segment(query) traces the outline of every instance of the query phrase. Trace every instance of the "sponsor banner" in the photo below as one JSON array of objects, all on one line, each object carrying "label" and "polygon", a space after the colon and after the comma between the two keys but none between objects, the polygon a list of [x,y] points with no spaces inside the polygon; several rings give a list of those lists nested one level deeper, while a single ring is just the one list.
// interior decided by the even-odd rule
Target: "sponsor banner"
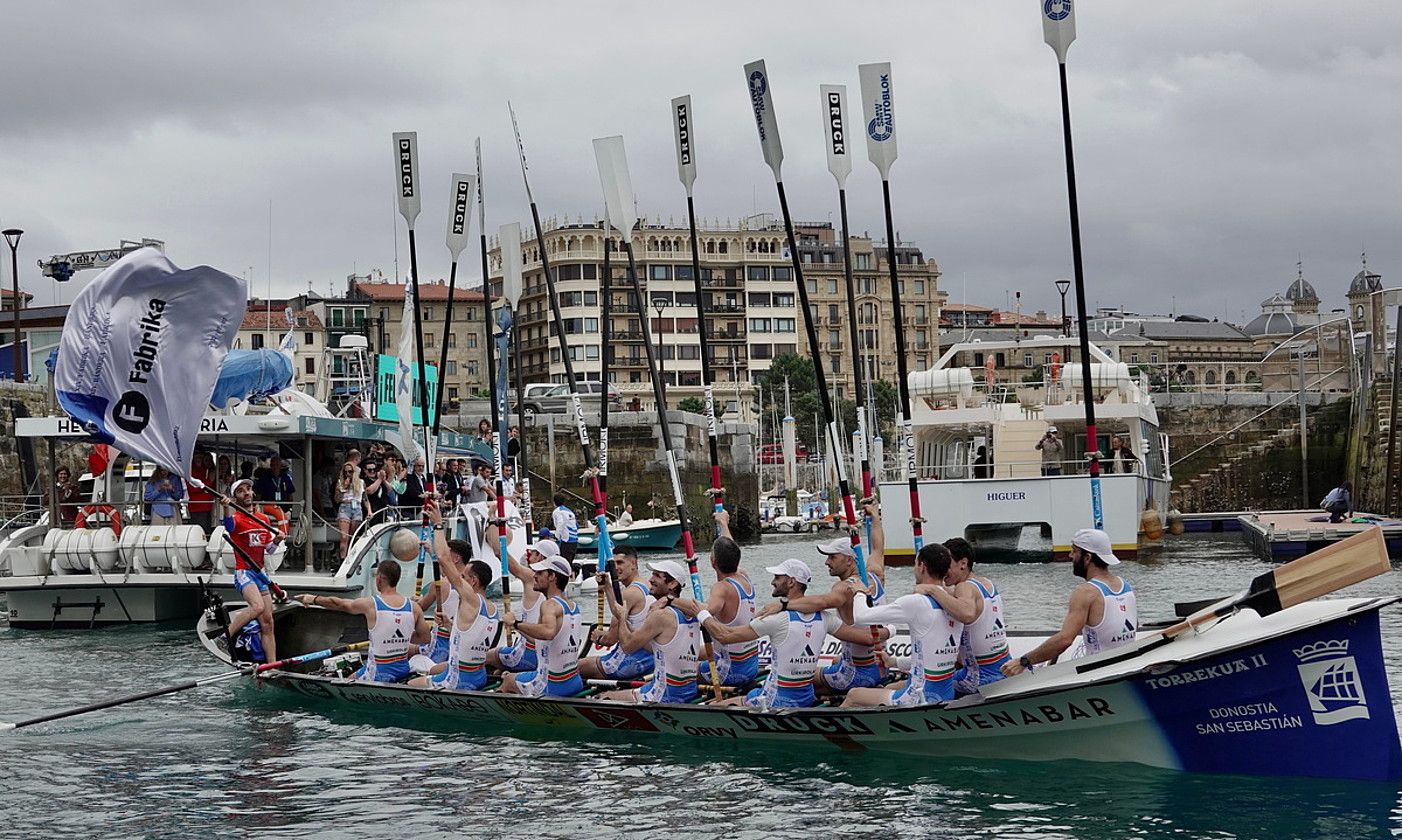
[{"label": "sponsor banner", "polygon": [[[377,358],[376,401],[376,419],[385,422],[398,422],[400,417],[396,401],[400,365],[398,357],[380,354]],[[407,385],[411,398],[413,425],[424,425],[423,414],[417,382],[418,366],[411,362],[405,366],[409,368]],[[429,389],[430,404],[435,403],[435,394],[439,383],[438,370],[436,364],[426,364],[425,368]],[[433,423],[433,405],[431,405],[428,423]]]},{"label": "sponsor banner", "polygon": [[241,323],[248,295],[243,280],[207,266],[181,270],[154,247],[133,251],[98,276],[77,295],[66,316],[54,376],[55,393],[62,408],[96,440],[162,465],[181,476],[188,476],[195,440],[224,358]]},{"label": "sponsor banner", "polygon": [[[1383,664],[1377,611],[1372,611],[1345,621],[1337,621],[1239,651],[1187,663],[1177,668],[1161,667],[1135,680],[1134,686],[1144,704],[1152,711],[1186,771],[1362,778],[1394,778],[1402,773],[1402,753]],[[1391,775],[1359,776],[1365,769],[1371,773],[1391,768]]]}]

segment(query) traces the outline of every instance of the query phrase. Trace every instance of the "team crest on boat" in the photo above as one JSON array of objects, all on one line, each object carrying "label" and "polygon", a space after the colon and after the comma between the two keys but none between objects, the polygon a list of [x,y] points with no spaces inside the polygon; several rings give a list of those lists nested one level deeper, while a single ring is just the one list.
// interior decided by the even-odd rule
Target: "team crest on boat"
[{"label": "team crest on boat", "polygon": [[1300,661],[1298,669],[1316,724],[1331,725],[1354,719],[1368,719],[1370,716],[1355,658],[1348,654],[1348,639],[1317,642],[1292,651]]}]

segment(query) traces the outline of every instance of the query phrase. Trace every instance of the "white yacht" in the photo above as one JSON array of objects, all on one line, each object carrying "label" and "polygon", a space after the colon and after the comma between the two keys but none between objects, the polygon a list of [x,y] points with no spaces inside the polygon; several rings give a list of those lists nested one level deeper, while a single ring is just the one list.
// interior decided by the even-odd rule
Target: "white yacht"
[{"label": "white yacht", "polygon": [[[909,374],[916,469],[926,542],[962,535],[988,549],[1013,547],[1026,526],[1036,526],[1051,539],[1051,556],[1066,558],[1074,531],[1093,525],[1081,367],[1079,363],[1061,364],[1059,358],[1076,339],[1038,335],[1030,338],[955,343],[928,370]],[[1098,451],[1103,452],[1101,482],[1104,525],[1118,556],[1133,557],[1141,547],[1140,527],[1146,510],[1154,511],[1160,524],[1166,511],[1170,484],[1167,436],[1161,432],[1146,380],[1092,344],[1090,350]],[[912,563],[914,550],[910,529],[895,525],[909,520],[910,504],[905,475],[887,475],[881,486],[889,558]],[[1013,357],[1023,360],[1023,370],[1040,371],[1034,382],[1000,383],[988,360]],[[1064,448],[1058,465],[1061,475],[1045,475],[1038,443],[1054,426]],[[1118,461],[1131,471],[1111,473],[1110,437],[1118,436],[1135,458]]]},{"label": "white yacht", "polygon": [[[65,520],[51,528],[48,510],[34,509],[0,526],[0,587],[11,626],[30,628],[73,627],[193,619],[201,609],[200,588],[206,584],[226,600],[239,600],[232,587],[234,556],[218,523],[209,534],[199,525],[156,526],[144,524],[142,487],[153,466],[121,456],[96,475],[82,476],[84,528]],[[234,466],[276,455],[285,459],[294,477],[296,501],[280,503],[290,523],[287,548],[266,560],[270,577],[292,595],[303,592],[357,597],[369,586],[374,565],[390,556],[387,541],[399,522],[366,520],[354,533],[344,559],[339,557],[339,526],[304,502],[317,479],[314,464],[338,466],[345,451],[377,440],[391,445],[398,440],[397,426],[364,420],[332,417],[308,403],[287,413],[248,414],[220,413],[205,416],[196,448],[230,458]],[[17,418],[17,436],[49,440],[87,437],[70,418],[52,417]],[[458,536],[474,543],[474,550],[495,557],[497,547],[482,545],[488,515],[484,504],[460,506],[451,525]],[[472,442],[469,437],[446,431],[439,435],[439,452],[445,456],[466,453]],[[524,547],[524,528],[513,528],[511,551],[518,558]],[[411,593],[416,575],[409,563],[400,588]],[[296,402],[316,402],[300,393]]]}]

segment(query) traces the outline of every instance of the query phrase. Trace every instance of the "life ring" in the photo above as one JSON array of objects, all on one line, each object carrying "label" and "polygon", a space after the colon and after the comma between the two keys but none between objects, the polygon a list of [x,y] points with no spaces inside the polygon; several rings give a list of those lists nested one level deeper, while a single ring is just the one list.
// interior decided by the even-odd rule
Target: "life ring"
[{"label": "life ring", "polygon": [[90,515],[99,514],[106,517],[115,536],[121,534],[122,524],[120,513],[110,505],[104,504],[94,504],[85,506],[79,509],[75,517],[74,524],[74,529],[83,529],[88,527],[87,520]]},{"label": "life ring", "polygon": [[283,535],[290,535],[291,524],[287,515],[281,507],[275,504],[265,503],[260,506],[260,510],[265,516],[267,520],[276,525]]}]

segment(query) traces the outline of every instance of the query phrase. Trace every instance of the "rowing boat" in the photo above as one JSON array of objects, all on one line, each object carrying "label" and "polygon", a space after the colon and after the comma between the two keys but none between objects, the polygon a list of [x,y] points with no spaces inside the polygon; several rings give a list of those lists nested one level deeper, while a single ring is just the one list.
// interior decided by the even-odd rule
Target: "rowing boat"
[{"label": "rowing boat", "polygon": [[[792,747],[873,750],[928,759],[950,756],[1037,761],[1132,762],[1182,771],[1366,779],[1402,779],[1402,753],[1382,655],[1379,612],[1402,597],[1317,599],[1264,616],[1243,608],[1204,630],[1126,657],[1123,649],[1066,661],[985,687],[984,692],[946,704],[902,708],[765,710],[697,704],[625,704],[592,698],[538,698],[360,682],[306,668],[271,671],[260,679],[321,711],[356,708],[395,713],[395,724],[496,732],[504,725],[522,737],[592,736],[609,731],[636,738],[689,737],[702,749],[727,741],[782,742]],[[313,608],[283,607],[277,616],[278,651],[292,655],[365,639],[363,618]],[[199,637],[210,654],[233,667],[215,616],[206,614],[199,623]]]}]

